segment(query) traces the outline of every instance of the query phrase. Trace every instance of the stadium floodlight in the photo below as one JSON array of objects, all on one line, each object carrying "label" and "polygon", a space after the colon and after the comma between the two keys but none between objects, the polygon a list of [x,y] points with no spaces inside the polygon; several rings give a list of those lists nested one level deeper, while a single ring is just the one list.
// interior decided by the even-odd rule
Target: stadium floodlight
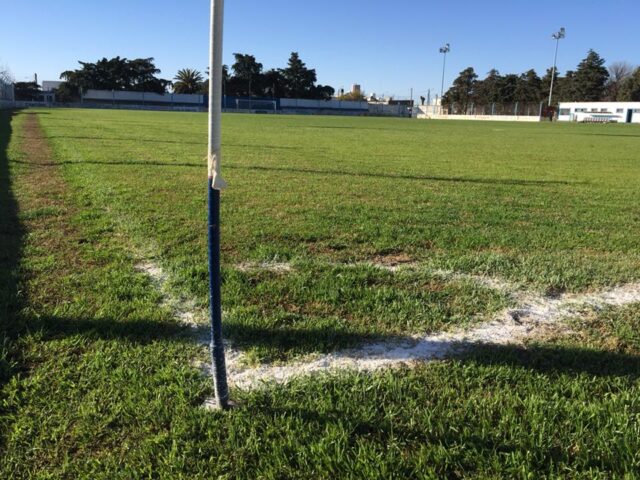
[{"label": "stadium floodlight", "polygon": [[[443,54],[443,70],[442,74],[441,93],[441,100],[444,92],[445,66],[446,68],[446,56],[447,54],[450,50],[450,44],[447,42],[444,46],[439,49],[439,52]],[[441,101],[441,106],[442,104],[442,99]]]},{"label": "stadium floodlight", "polygon": [[222,50],[224,10],[224,0],[211,0],[210,64],[211,75],[209,89],[208,149],[208,244],[210,293],[211,349],[213,378],[216,404],[218,408],[225,409],[229,408],[229,398],[222,331],[221,287],[220,268],[220,191],[227,186],[221,176],[221,143],[222,77]]},{"label": "stadium floodlight", "polygon": [[549,108],[552,104],[552,96],[553,92],[554,80],[556,70],[559,42],[560,39],[564,39],[566,35],[566,31],[564,27],[561,27],[560,30],[552,35],[552,38],[556,40],[556,46],[555,51],[554,62],[552,72],[548,104]]}]

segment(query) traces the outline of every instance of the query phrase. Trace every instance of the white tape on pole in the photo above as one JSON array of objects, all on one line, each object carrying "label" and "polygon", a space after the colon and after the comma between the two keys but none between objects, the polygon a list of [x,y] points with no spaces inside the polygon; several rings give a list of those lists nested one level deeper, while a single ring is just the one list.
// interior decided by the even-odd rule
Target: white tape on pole
[{"label": "white tape on pole", "polygon": [[222,75],[223,35],[224,0],[211,0],[211,23],[210,54],[209,112],[208,133],[209,137],[208,156],[208,175],[212,182],[212,188],[219,190],[223,189],[227,186],[221,176],[221,162],[222,158],[221,151]]}]

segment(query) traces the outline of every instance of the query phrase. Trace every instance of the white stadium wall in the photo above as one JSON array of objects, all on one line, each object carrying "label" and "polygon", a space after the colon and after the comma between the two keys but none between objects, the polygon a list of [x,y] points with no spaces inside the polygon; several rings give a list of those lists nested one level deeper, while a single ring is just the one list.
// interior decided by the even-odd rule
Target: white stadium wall
[{"label": "white stadium wall", "polygon": [[391,104],[373,103],[369,103],[368,108],[369,114],[379,116],[407,117],[411,115],[411,111],[409,107],[401,104]]},{"label": "white stadium wall", "polygon": [[284,99],[280,99],[280,107],[283,109],[303,109],[326,110],[361,110],[364,112],[368,112],[368,104],[365,100],[361,102],[357,101],[325,100],[291,99],[282,98]]},{"label": "white stadium wall", "polygon": [[199,106],[204,105],[204,95],[176,94],[161,94],[144,92],[93,90],[89,89],[83,96],[83,101],[92,102],[115,102],[163,104],[169,105],[175,104]]},{"label": "white stadium wall", "polygon": [[558,121],[595,122],[636,123],[640,123],[640,102],[561,102],[559,106],[558,117]]},{"label": "white stadium wall", "polygon": [[527,122],[540,122],[541,118],[537,115],[533,116],[519,115],[464,115],[454,114],[432,113],[433,109],[431,106],[419,106],[416,118],[421,119],[452,120],[466,120],[489,121],[504,121]]},{"label": "white stadium wall", "polygon": [[57,89],[62,85],[63,81],[43,81],[42,84],[42,91],[45,92],[52,92],[52,91]]}]

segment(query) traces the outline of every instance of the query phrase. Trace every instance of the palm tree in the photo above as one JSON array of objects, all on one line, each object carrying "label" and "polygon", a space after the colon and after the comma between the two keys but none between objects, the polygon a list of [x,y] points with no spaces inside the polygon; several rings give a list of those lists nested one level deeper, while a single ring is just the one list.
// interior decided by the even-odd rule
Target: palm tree
[{"label": "palm tree", "polygon": [[175,93],[186,94],[193,94],[200,91],[203,78],[202,74],[196,70],[187,68],[179,70],[174,79],[175,80],[173,87]]}]

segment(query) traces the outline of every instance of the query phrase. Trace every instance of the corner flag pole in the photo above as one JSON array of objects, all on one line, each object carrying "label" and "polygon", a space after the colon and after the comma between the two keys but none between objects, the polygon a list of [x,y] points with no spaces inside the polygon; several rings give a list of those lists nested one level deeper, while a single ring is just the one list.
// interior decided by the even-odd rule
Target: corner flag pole
[{"label": "corner flag pole", "polygon": [[221,151],[221,117],[222,85],[222,44],[223,36],[224,0],[211,0],[210,75],[209,95],[208,150],[208,219],[210,303],[212,368],[216,403],[219,408],[226,409],[229,405],[229,398],[222,331],[221,286],[220,265],[220,191],[227,186],[220,175]]}]

